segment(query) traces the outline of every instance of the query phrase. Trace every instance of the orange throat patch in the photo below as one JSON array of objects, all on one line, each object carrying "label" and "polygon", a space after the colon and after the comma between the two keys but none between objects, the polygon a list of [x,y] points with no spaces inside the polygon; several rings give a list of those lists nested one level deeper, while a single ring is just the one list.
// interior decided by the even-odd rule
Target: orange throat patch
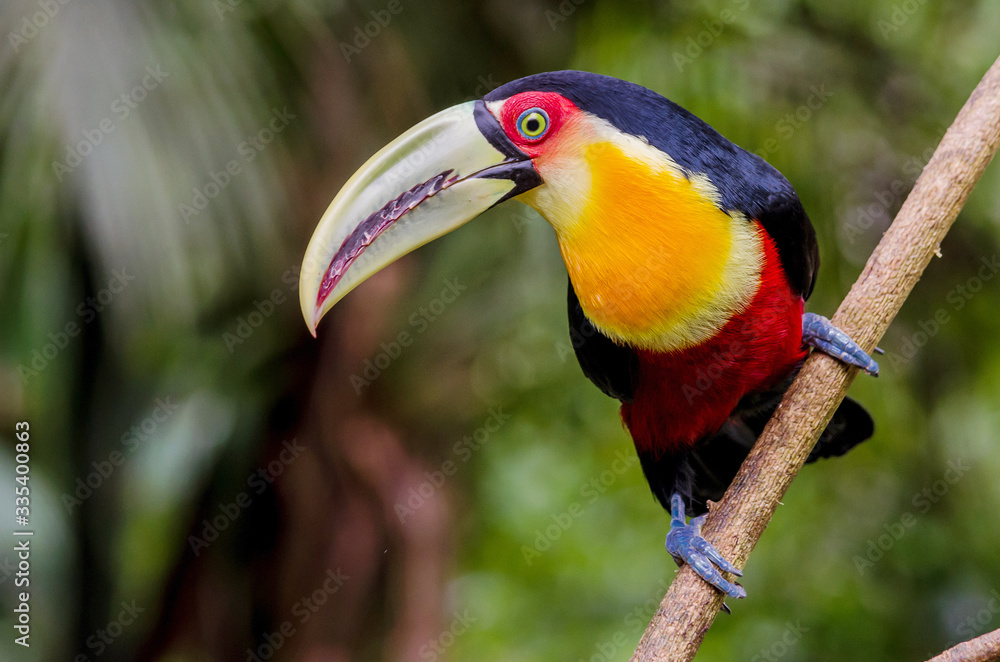
[{"label": "orange throat patch", "polygon": [[537,210],[554,227],[569,275],[586,315],[602,333],[621,343],[653,351],[675,351],[694,346],[712,337],[734,315],[744,310],[758,290],[763,254],[758,225],[740,214],[727,214],[718,207],[719,194],[707,177],[685,173],[673,160],[641,139],[599,125],[605,121],[589,116],[589,133],[598,132],[604,140],[588,142],[582,134],[534,161],[546,184],[519,198]]}]

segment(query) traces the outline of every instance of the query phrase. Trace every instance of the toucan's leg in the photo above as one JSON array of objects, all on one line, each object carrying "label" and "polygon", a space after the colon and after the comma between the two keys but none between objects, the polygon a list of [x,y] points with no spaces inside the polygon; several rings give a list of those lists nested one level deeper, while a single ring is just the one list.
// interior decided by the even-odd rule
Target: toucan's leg
[{"label": "toucan's leg", "polygon": [[691,566],[700,577],[732,598],[746,598],[746,592],[744,588],[723,578],[716,566],[722,570],[742,577],[742,572],[730,563],[706,540],[701,535],[701,528],[706,515],[693,518],[690,523],[686,523],[684,506],[681,495],[675,492],[671,498],[672,517],[670,530],[667,535],[665,545],[667,550],[678,564],[686,563]]},{"label": "toucan's leg", "polygon": [[803,318],[803,326],[802,341],[804,345],[811,346],[830,356],[850,365],[856,366],[872,376],[878,376],[879,365],[844,332],[835,326],[825,317],[812,313],[804,313]]}]

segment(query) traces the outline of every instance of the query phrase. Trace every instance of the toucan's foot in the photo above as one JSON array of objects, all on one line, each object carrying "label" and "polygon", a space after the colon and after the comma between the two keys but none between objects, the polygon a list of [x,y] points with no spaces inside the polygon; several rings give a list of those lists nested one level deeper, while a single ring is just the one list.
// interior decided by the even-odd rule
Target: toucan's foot
[{"label": "toucan's foot", "polygon": [[706,515],[693,518],[690,523],[686,523],[684,506],[680,494],[674,493],[671,498],[672,517],[670,530],[666,538],[666,548],[679,565],[686,563],[692,567],[697,574],[710,584],[732,598],[746,598],[746,592],[743,587],[727,580],[722,576],[720,570],[742,577],[742,572],[725,559],[701,534],[701,528]]},{"label": "toucan's foot", "polygon": [[802,341],[804,345],[811,346],[828,355],[850,365],[858,367],[870,375],[877,377],[879,372],[879,365],[844,332],[835,326],[826,318],[814,313],[804,313],[803,318]]}]

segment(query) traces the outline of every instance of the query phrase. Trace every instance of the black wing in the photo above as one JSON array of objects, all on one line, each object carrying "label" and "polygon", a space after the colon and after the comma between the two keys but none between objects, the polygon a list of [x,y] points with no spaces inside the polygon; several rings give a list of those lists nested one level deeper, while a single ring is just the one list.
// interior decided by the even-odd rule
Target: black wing
[{"label": "black wing", "polygon": [[759,212],[756,217],[770,237],[774,240],[787,278],[791,287],[805,299],[809,297],[814,287],[819,265],[818,245],[814,229],[797,196],[792,189],[791,193],[781,192],[769,196],[765,209]]},{"label": "black wing", "polygon": [[633,402],[635,386],[634,380],[638,372],[638,356],[632,348],[616,344],[598,330],[586,316],[581,307],[577,296],[570,281],[568,288],[568,306],[570,337],[578,361],[585,375],[606,394],[624,402]]}]

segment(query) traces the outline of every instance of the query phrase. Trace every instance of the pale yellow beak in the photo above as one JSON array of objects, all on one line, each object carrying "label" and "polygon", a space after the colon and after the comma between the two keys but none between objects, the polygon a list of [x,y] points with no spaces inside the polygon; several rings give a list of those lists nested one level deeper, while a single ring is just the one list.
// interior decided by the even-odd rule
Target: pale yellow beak
[{"label": "pale yellow beak", "polygon": [[542,183],[527,156],[511,143],[482,101],[472,101],[449,108],[421,122],[375,154],[345,184],[322,217],[308,245],[300,274],[300,305],[309,330],[315,336],[318,323],[336,302],[373,274],[409,252],[461,226],[498,203]]}]

